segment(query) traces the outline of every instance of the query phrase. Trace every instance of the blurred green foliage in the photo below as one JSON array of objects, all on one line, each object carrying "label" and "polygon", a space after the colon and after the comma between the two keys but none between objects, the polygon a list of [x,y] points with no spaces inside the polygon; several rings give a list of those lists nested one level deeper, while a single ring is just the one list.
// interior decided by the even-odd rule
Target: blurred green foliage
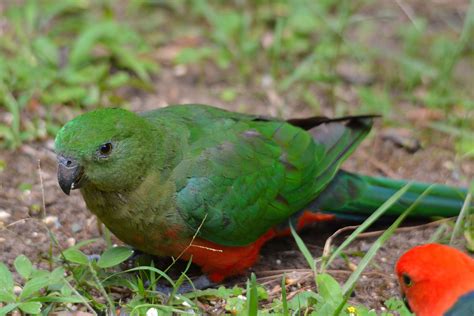
[{"label": "blurred green foliage", "polygon": [[[474,155],[474,147],[467,137],[472,137],[474,101],[473,78],[470,74],[474,69],[474,47],[471,40],[474,36],[474,5],[457,4],[457,7],[433,14],[431,7],[401,8],[394,3],[384,4],[370,0],[277,0],[273,1],[147,0],[96,1],[76,0],[59,1],[43,0],[8,6],[5,13],[6,26],[0,41],[0,104],[10,115],[0,122],[0,136],[8,147],[16,147],[23,141],[54,133],[59,123],[52,108],[58,105],[77,107],[92,107],[126,104],[130,94],[119,93],[123,87],[148,88],[152,82],[149,75],[157,73],[158,63],[150,58],[162,48],[172,45],[180,47],[172,60],[174,64],[195,67],[204,78],[208,66],[216,67],[226,86],[219,94],[223,102],[233,102],[238,96],[237,86],[272,89],[294,104],[305,104],[317,111],[325,110],[337,115],[370,112],[383,113],[388,123],[399,114],[405,114],[397,106],[402,103],[443,112],[443,128],[433,127],[457,138],[456,150],[465,158]],[[42,110],[36,118],[28,108],[37,104]]]},{"label": "blurred green foliage", "polygon": [[[13,5],[7,8],[4,17],[7,21],[5,34],[0,38],[0,103],[11,113],[9,126],[0,125],[0,135],[9,147],[17,147],[22,141],[40,137],[56,129],[51,113],[53,105],[69,105],[83,107],[122,103],[116,92],[118,88],[129,85],[134,85],[136,80],[150,82],[149,73],[157,68],[154,64],[142,58],[141,54],[147,50],[147,45],[139,35],[125,24],[118,22],[105,2],[92,5],[89,1],[72,0],[64,1],[37,1],[33,0],[17,6]],[[29,111],[24,110],[29,107]]]}]

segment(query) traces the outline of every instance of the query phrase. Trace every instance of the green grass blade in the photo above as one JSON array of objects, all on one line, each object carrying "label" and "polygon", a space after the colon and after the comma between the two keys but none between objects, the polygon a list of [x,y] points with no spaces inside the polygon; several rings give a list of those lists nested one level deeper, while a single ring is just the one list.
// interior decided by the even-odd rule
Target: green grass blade
[{"label": "green grass blade", "polygon": [[472,195],[471,193],[468,193],[461,209],[460,213],[457,218],[452,234],[450,239],[450,243],[448,244],[452,245],[454,243],[455,239],[459,234],[462,228],[462,224],[464,220],[468,220],[470,205],[471,205]]},{"label": "green grass blade", "polygon": [[362,273],[380,248],[391,236],[403,221],[411,212],[417,205],[429,192],[433,186],[431,185],[422,193],[412,205],[397,218],[394,222],[374,243],[366,254],[362,259],[359,264],[356,270],[351,275],[344,285],[343,290],[344,295],[350,294],[351,290]]},{"label": "green grass blade", "polygon": [[[306,246],[304,242],[295,230],[290,220],[289,224],[291,232],[296,242],[299,249],[302,253],[311,269],[313,271],[314,277],[315,279],[317,274],[317,273],[315,260]],[[316,284],[316,279],[315,282]]]},{"label": "green grass blade", "polygon": [[349,298],[352,292],[355,287],[357,281],[360,277],[362,273],[366,268],[369,264],[378,251],[383,245],[391,236],[403,221],[411,212],[425,196],[429,193],[433,186],[432,184],[424,191],[410,207],[397,218],[394,222],[374,243],[363,258],[361,260],[357,268],[351,275],[345,283],[342,288],[344,295],[344,300],[340,304],[336,311],[335,311],[334,315],[339,315],[339,314]]},{"label": "green grass blade", "polygon": [[152,271],[162,277],[174,288],[176,285],[174,281],[164,272],[154,267],[146,266],[141,266],[137,267],[126,270],[116,273],[110,275],[103,279],[102,282],[104,282],[113,277],[123,274],[136,271],[144,271],[149,270],[147,271]]},{"label": "green grass blade", "polygon": [[252,316],[257,316],[258,314],[258,295],[256,278],[254,273],[252,273],[251,276],[250,280],[247,287],[247,297],[248,311],[247,315]]},{"label": "green grass blade", "polygon": [[[188,263],[185,269],[181,274],[177,281],[175,282],[175,286],[174,286],[169,298],[167,305],[172,305],[173,300],[177,293],[180,287],[186,279],[190,280],[189,279],[186,274],[190,267],[192,262],[192,257],[188,262]],[[192,282],[191,282],[193,289],[194,287],[194,286]]]},{"label": "green grass blade", "polygon": [[325,271],[326,267],[330,265],[334,259],[338,257],[341,253],[358,235],[364,231],[376,221],[380,217],[395,203],[406,193],[412,184],[412,182],[408,183],[398,191],[385,202],[373,213],[343,242],[332,254],[327,261],[323,261],[321,267],[321,271]]},{"label": "green grass blade", "polygon": [[98,274],[96,270],[93,266],[91,262],[89,260],[88,265],[88,267],[92,277],[92,279],[95,283],[97,289],[98,289],[102,296],[106,301],[110,313],[113,313],[114,309],[114,304],[111,297],[110,297],[103,284],[104,283],[99,280]]}]

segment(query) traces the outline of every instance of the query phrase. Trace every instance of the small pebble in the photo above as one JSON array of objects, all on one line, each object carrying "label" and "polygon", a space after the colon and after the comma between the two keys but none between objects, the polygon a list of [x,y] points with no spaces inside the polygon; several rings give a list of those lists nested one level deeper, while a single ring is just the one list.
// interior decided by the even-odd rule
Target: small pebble
[{"label": "small pebble", "polygon": [[446,167],[446,169],[451,171],[455,169],[455,165],[454,162],[447,160],[442,163],[442,164],[445,169]]},{"label": "small pebble", "polygon": [[75,245],[76,244],[76,240],[73,238],[71,237],[66,240],[68,247],[71,247]]},{"label": "small pebble", "polygon": [[0,220],[7,220],[10,216],[11,218],[11,214],[8,212],[2,209],[0,209]]},{"label": "small pebble", "polygon": [[2,237],[0,237],[0,243],[2,243],[6,241],[6,239]]},{"label": "small pebble", "polygon": [[7,113],[3,113],[3,119],[6,124],[7,122],[7,125],[11,125],[14,120],[14,117],[12,113],[8,112]]},{"label": "small pebble", "polygon": [[348,267],[351,271],[355,271],[357,269],[357,265],[351,262],[348,262]]},{"label": "small pebble", "polygon": [[265,32],[267,33],[264,33],[261,39],[261,43],[264,48],[269,48],[274,42],[274,34],[270,32]]},{"label": "small pebble", "polygon": [[185,75],[187,72],[187,67],[183,65],[178,65],[174,68],[174,72],[175,76],[179,77]]},{"label": "small pebble", "polygon": [[51,150],[54,150],[54,140],[50,139],[52,140],[48,140],[46,143],[46,146],[45,147]]},{"label": "small pebble", "polygon": [[263,88],[268,88],[272,86],[273,84],[273,77],[271,75],[267,74],[262,77],[262,81],[261,83]]},{"label": "small pebble", "polygon": [[15,295],[16,293],[17,295],[21,293],[22,289],[21,287],[16,285],[17,286],[14,286],[13,290]]},{"label": "small pebble", "polygon": [[29,209],[28,214],[32,217],[40,217],[38,216],[42,215],[42,211],[41,207],[37,204],[32,204]]},{"label": "small pebble", "polygon": [[52,227],[50,226],[55,226],[56,228],[60,227],[60,224],[57,216],[50,215],[48,216],[47,216],[42,220],[46,225]]},{"label": "small pebble", "polygon": [[285,278],[285,284],[287,285],[291,285],[296,283],[296,280],[291,278],[287,278],[289,277]]},{"label": "small pebble", "polygon": [[73,225],[72,223],[71,229],[73,233],[77,233],[81,231],[82,229],[82,225],[78,223],[74,223]]},{"label": "small pebble", "polygon": [[277,265],[281,265],[281,263],[282,263],[280,259],[277,259],[276,262]]}]

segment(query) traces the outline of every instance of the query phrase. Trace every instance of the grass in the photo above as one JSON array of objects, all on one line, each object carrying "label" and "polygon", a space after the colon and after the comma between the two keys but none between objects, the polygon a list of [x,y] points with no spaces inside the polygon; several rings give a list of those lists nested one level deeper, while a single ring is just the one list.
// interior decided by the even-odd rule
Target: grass
[{"label": "grass", "polygon": [[[363,272],[367,268],[379,249],[395,231],[417,203],[417,200],[385,230],[361,259],[356,269],[342,286],[329,274],[325,271],[331,262],[313,258],[309,250],[293,228],[290,229],[299,249],[306,259],[313,274],[317,291],[300,291],[290,299],[287,295],[286,275],[282,275],[281,288],[281,298],[268,302],[269,297],[266,289],[257,282],[256,276],[252,273],[245,288],[237,286],[230,288],[220,287],[216,289],[196,290],[181,295],[178,289],[184,280],[189,278],[185,275],[191,261],[176,282],[164,271],[157,269],[151,264],[123,270],[120,265],[132,256],[133,252],[130,248],[122,246],[110,247],[95,260],[88,258],[80,249],[98,240],[84,241],[67,249],[59,249],[59,255],[50,257],[51,266],[49,270],[37,269],[24,254],[15,259],[14,268],[21,281],[15,281],[13,274],[4,263],[0,263],[0,299],[4,304],[0,309],[0,314],[5,314],[14,310],[19,310],[24,313],[45,315],[52,311],[69,310],[75,305],[92,314],[114,314],[117,309],[123,309],[132,315],[149,315],[156,312],[160,315],[192,315],[201,311],[201,306],[215,300],[221,301],[226,311],[236,315],[305,315],[311,313],[322,315],[378,315],[364,306],[355,306],[349,303],[350,296]],[[410,315],[401,301],[391,297],[385,304],[388,310],[381,315]],[[409,184],[404,187],[375,212],[380,215],[398,200],[408,188]],[[170,295],[163,294],[156,289],[159,281],[169,284],[171,291]],[[337,255],[348,245],[345,241],[332,254]],[[321,272],[317,273],[316,262],[325,262],[325,266],[321,268]],[[347,240],[354,241],[361,231],[355,231]],[[374,222],[370,218],[360,225],[365,228]],[[418,200],[428,193],[429,188],[420,196]],[[60,247],[56,242],[54,247]]]},{"label": "grass", "polygon": [[[460,157],[464,159],[472,157],[474,150],[471,143],[473,108],[472,78],[462,70],[473,69],[472,58],[473,48],[468,39],[474,35],[474,11],[472,2],[464,17],[439,16],[440,27],[432,28],[428,13],[406,15],[399,7],[380,8],[369,0],[345,1],[298,1],[216,2],[200,0],[189,3],[181,1],[153,1],[135,0],[114,2],[105,0],[90,2],[75,0],[61,2],[47,1],[26,1],[24,6],[7,5],[3,19],[6,24],[0,45],[0,105],[10,115],[0,123],[0,137],[3,145],[14,149],[24,141],[53,136],[66,117],[55,113],[58,108],[87,109],[99,106],[126,106],[129,101],[121,91],[130,86],[146,91],[151,88],[151,76],[158,74],[159,65],[151,58],[156,50],[177,41],[183,41],[171,63],[196,67],[206,76],[205,68],[215,64],[228,83],[220,94],[223,102],[235,100],[239,86],[258,87],[263,81],[290,103],[305,104],[316,112],[324,111],[337,115],[372,112],[383,113],[387,124],[396,125],[405,124],[395,119],[400,103],[408,103],[416,107],[443,111],[443,128],[436,121],[432,128],[454,136]],[[388,35],[380,40],[380,28],[387,28]],[[399,23],[396,18],[407,19],[409,23]],[[352,90],[350,97],[344,92],[349,86]]]},{"label": "grass", "polygon": [[[435,22],[429,11],[393,6],[386,7],[369,0],[221,1],[198,0],[193,2],[140,0],[118,1],[47,0],[41,1],[25,0],[23,5],[8,4],[0,19],[2,26],[0,40],[0,147],[14,150],[26,142],[49,139],[66,120],[77,113],[103,106],[130,106],[132,93],[152,93],[154,81],[162,69],[183,66],[193,69],[204,79],[210,69],[217,69],[218,79],[225,84],[218,96],[224,104],[233,102],[245,91],[272,92],[291,105],[303,105],[315,113],[339,115],[373,112],[384,114],[384,125],[411,126],[401,117],[407,110],[416,109],[441,115],[441,119],[428,119],[422,122],[431,131],[448,135],[454,139],[457,162],[474,157],[473,133],[474,129],[473,47],[469,39],[474,36],[474,0],[464,9],[465,15],[456,17],[438,14]],[[349,295],[364,269],[398,224],[398,220],[376,241],[343,287],[327,271],[328,266],[383,210],[383,206],[327,258],[314,258],[293,229],[293,235],[313,274],[317,291],[303,291],[289,298],[284,274],[281,283],[281,298],[268,302],[268,292],[253,274],[245,287],[211,289],[182,295],[177,292],[178,286],[188,277],[184,274],[176,281],[152,265],[121,271],[120,264],[131,256],[130,249],[122,247],[109,248],[95,261],[90,261],[80,248],[94,241],[84,241],[49,258],[51,270],[37,269],[25,255],[16,258],[12,272],[5,264],[0,264],[0,315],[16,309],[28,314],[43,314],[77,305],[92,313],[113,311],[118,305],[137,315],[154,309],[161,314],[188,314],[199,311],[201,302],[224,300],[226,312],[244,315],[291,315],[315,312],[330,315],[339,312],[349,316],[355,307],[358,315],[375,315],[365,307],[348,305]],[[462,232],[473,250],[472,216],[464,215],[456,225],[455,234]],[[169,60],[160,64],[154,57],[160,50],[177,44],[178,50]],[[408,315],[402,303],[393,298],[385,303],[390,312]],[[173,295],[169,298],[155,291],[155,284],[163,281],[171,286]]]},{"label": "grass", "polygon": [[7,24],[5,33],[0,39],[0,107],[5,108],[10,115],[10,123],[0,125],[0,136],[3,146],[14,148],[18,146],[24,141],[43,138],[56,132],[60,122],[54,114],[55,109],[60,105],[78,109],[110,105],[119,105],[123,102],[117,90],[125,86],[145,86],[150,80],[149,74],[158,67],[141,56],[147,49],[147,45],[135,31],[119,22],[105,1],[93,6],[83,1],[26,1],[22,6],[10,6],[6,9],[4,19]]}]

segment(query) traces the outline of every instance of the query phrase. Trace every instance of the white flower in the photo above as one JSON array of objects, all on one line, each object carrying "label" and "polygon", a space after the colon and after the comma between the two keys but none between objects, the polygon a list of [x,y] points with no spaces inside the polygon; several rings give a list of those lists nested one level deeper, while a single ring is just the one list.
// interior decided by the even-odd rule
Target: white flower
[{"label": "white flower", "polygon": [[244,300],[248,300],[247,299],[246,297],[242,295],[238,295],[238,299],[246,301]]},{"label": "white flower", "polygon": [[183,306],[187,307],[191,307],[191,306],[187,301],[183,301],[182,304]]},{"label": "white flower", "polygon": [[147,316],[158,316],[158,310],[155,308],[151,308],[147,310],[146,315]]}]

